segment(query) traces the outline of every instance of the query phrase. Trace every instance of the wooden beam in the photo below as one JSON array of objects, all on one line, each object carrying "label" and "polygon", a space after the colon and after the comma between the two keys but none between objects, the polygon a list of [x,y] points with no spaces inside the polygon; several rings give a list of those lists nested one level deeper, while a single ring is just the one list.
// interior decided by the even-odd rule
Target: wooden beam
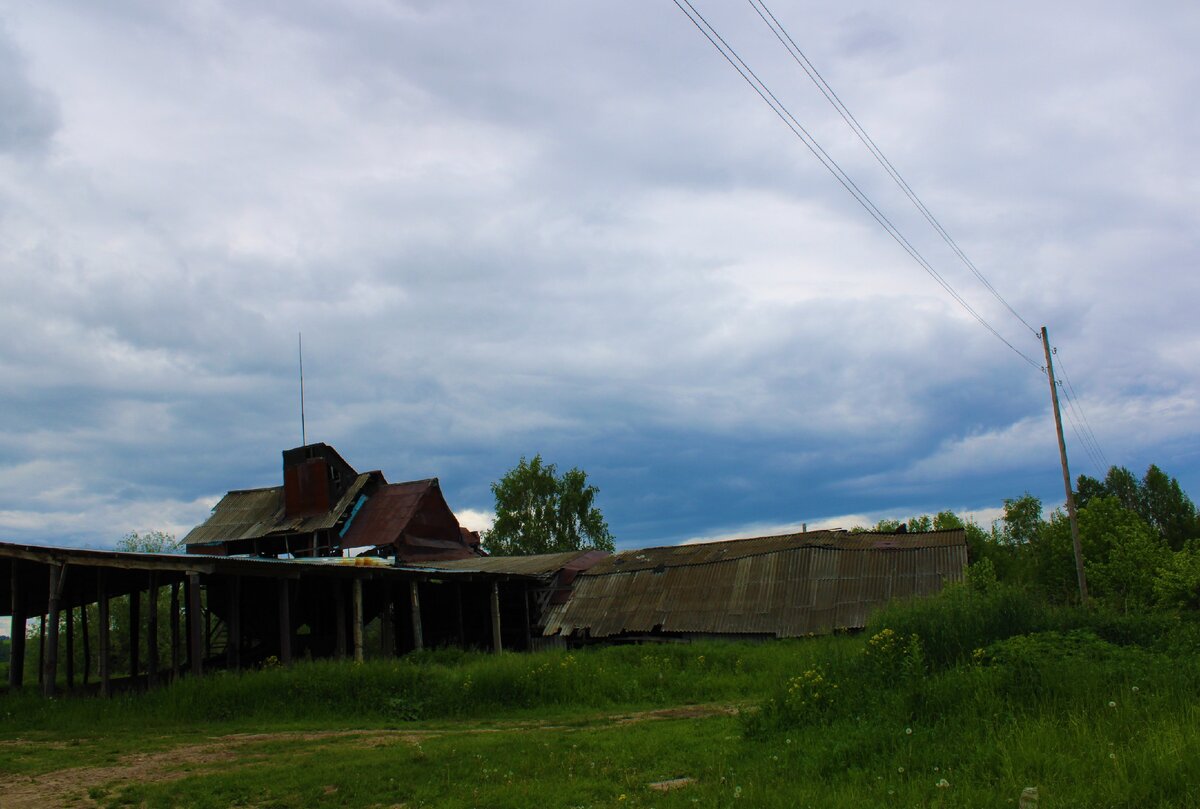
[{"label": "wooden beam", "polygon": [[129,595],[129,613],[130,667],[129,672],[131,681],[135,682],[141,673],[140,644],[141,636],[141,589],[134,589]]},{"label": "wooden beam", "polygon": [[86,599],[80,608],[80,627],[81,633],[83,665],[82,682],[85,687],[89,684],[91,672],[91,651],[88,614],[89,610],[89,604]]},{"label": "wooden beam", "polygon": [[63,571],[59,564],[51,564],[49,568],[48,612],[47,619],[49,633],[45,640],[45,653],[43,663],[43,696],[54,697],[56,693],[56,682],[58,671],[58,642],[60,611],[59,607],[61,595],[60,583]]},{"label": "wooden beam", "polygon": [[345,596],[344,587],[341,581],[336,579],[331,582],[334,598],[334,613],[336,625],[335,630],[335,655],[337,660],[345,660],[347,650]]},{"label": "wooden beam", "polygon": [[241,670],[241,576],[233,576],[230,581],[230,601],[229,605],[227,641],[227,668],[234,671]]},{"label": "wooden beam", "polygon": [[13,690],[23,687],[26,644],[27,614],[24,593],[24,584],[20,574],[22,565],[14,560],[11,565],[11,610],[12,620],[10,658],[10,667],[8,677],[9,688]]},{"label": "wooden beam", "polygon": [[191,673],[195,676],[201,676],[203,672],[202,649],[203,639],[202,635],[203,631],[201,609],[201,599],[199,574],[192,573],[187,576],[186,584],[187,606],[187,620],[189,647],[189,662]]},{"label": "wooden beam", "polygon": [[290,609],[290,588],[288,579],[281,578],[277,580],[278,620],[278,625],[280,656],[280,662],[285,666],[290,666],[292,661],[291,650],[292,635]]},{"label": "wooden beam", "polygon": [[65,645],[66,681],[68,690],[73,689],[75,684],[75,665],[74,654],[75,650],[74,635],[74,606],[67,605],[65,612],[65,619],[66,641]]},{"label": "wooden beam", "polygon": [[491,612],[493,643],[493,652],[498,653],[502,652],[501,631],[499,604],[498,582],[493,580],[491,591]]},{"label": "wooden beam", "polygon": [[411,614],[414,645],[414,649],[419,651],[423,649],[423,631],[419,593],[419,587],[416,579],[411,579],[410,584]]},{"label": "wooden beam", "polygon": [[111,627],[109,598],[107,589],[106,570],[102,568],[97,570],[98,632],[98,663],[100,679],[100,693],[102,697],[108,697],[111,692],[110,633]]},{"label": "wooden beam", "polygon": [[179,593],[180,585],[177,581],[170,584],[170,604],[169,609],[170,631],[171,682],[177,681],[180,675],[181,658],[180,641],[180,598]]},{"label": "wooden beam", "polygon": [[159,682],[159,657],[158,638],[159,626],[158,622],[159,580],[157,571],[150,571],[149,576],[149,583],[147,605],[148,613],[147,642],[147,681],[150,688],[158,687]]},{"label": "wooden beam", "polygon": [[363,647],[363,602],[362,579],[355,577],[352,583],[352,625],[354,649],[354,661],[362,663],[364,658]]}]

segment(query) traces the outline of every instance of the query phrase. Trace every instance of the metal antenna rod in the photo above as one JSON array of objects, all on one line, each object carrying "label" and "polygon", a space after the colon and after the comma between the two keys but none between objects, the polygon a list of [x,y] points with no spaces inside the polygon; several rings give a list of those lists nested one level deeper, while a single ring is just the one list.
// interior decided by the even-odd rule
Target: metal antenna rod
[{"label": "metal antenna rod", "polygon": [[307,446],[305,417],[304,396],[303,359],[302,338],[302,333],[298,333],[299,366],[300,380],[300,407],[302,434],[302,446]]}]

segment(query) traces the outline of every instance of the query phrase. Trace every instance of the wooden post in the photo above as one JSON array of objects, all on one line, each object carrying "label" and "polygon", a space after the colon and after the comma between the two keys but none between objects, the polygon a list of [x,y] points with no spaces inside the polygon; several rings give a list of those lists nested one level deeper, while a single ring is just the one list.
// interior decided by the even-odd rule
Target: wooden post
[{"label": "wooden post", "polygon": [[89,632],[89,620],[88,618],[89,606],[85,598],[85,602],[80,606],[80,628],[81,632],[83,667],[82,682],[85,687],[89,684],[91,672],[91,650]]},{"label": "wooden post", "polygon": [[532,651],[532,635],[531,618],[529,604],[530,595],[528,584],[525,584],[523,590],[524,623],[525,627],[526,651]]},{"label": "wooden post", "polygon": [[354,651],[354,661],[362,663],[364,658],[363,651],[363,604],[362,579],[355,577],[352,584],[352,609],[353,613],[352,624]]},{"label": "wooden post", "polygon": [[38,683],[39,689],[44,689],[44,679],[46,648],[46,617],[43,613],[39,618],[39,639],[38,662],[37,673],[38,671]]},{"label": "wooden post", "polygon": [[462,594],[462,586],[460,582],[456,582],[455,586],[456,598],[456,621],[459,647],[465,649],[466,645],[463,603]]},{"label": "wooden post", "polygon": [[66,669],[66,682],[68,690],[73,689],[75,684],[75,665],[74,654],[75,650],[74,635],[74,606],[67,605],[65,612],[65,619],[66,641],[65,645]]},{"label": "wooden post", "polygon": [[423,650],[423,630],[419,594],[419,587],[417,579],[411,579],[410,584],[411,616],[414,645],[414,649],[418,651]]},{"label": "wooden post", "polygon": [[1052,400],[1064,485],[1076,567],[1078,586],[1082,604],[1087,605],[1089,601],[1083,555],[1076,514],[1076,507],[1071,483],[1062,423],[1047,330],[1043,325],[1041,333],[1045,353],[1046,369],[1052,396]]},{"label": "wooden post", "polygon": [[491,610],[493,645],[493,652],[498,653],[502,652],[501,629],[499,603],[498,581],[493,581],[491,593]]},{"label": "wooden post", "polygon": [[380,623],[380,647],[382,655],[386,657],[394,656],[393,605],[393,595],[390,581],[380,582],[383,596]]},{"label": "wooden post", "polygon": [[278,625],[280,656],[280,662],[285,666],[291,666],[291,627],[289,581],[285,578],[278,578],[277,583],[278,617]]},{"label": "wooden post", "polygon": [[158,687],[159,679],[158,618],[159,586],[157,571],[151,571],[149,575],[149,586],[147,603],[148,615],[147,640],[147,681],[150,688]]},{"label": "wooden post", "polygon": [[344,587],[341,581],[335,579],[332,583],[334,595],[335,631],[335,655],[338,660],[345,660],[347,651],[345,598]]},{"label": "wooden post", "polygon": [[58,671],[58,642],[60,611],[59,607],[61,595],[60,583],[63,571],[58,564],[50,564],[49,569],[48,614],[47,619],[49,634],[45,641],[46,646],[43,664],[43,696],[54,697],[56,693],[56,682]]},{"label": "wooden post", "polygon": [[241,664],[241,657],[240,653],[241,645],[241,576],[233,576],[230,582],[230,596],[227,641],[227,668],[234,671],[240,670]]},{"label": "wooden post", "polygon": [[26,644],[27,615],[23,583],[20,575],[21,563],[13,559],[11,566],[11,609],[12,619],[10,665],[8,680],[9,687],[14,690],[23,687]]},{"label": "wooden post", "polygon": [[102,697],[108,697],[111,691],[110,631],[111,627],[109,598],[107,589],[106,572],[104,568],[97,568],[98,631],[98,661],[100,681],[100,693]]},{"label": "wooden post", "polygon": [[171,681],[176,682],[180,675],[181,656],[180,645],[180,611],[179,582],[171,582],[170,589],[170,604],[169,611],[170,627]]},{"label": "wooden post", "polygon": [[141,609],[141,595],[140,590],[134,589],[129,596],[130,668],[129,672],[131,681],[135,683],[141,672],[140,657]]},{"label": "wooden post", "polygon": [[204,639],[204,658],[207,659],[212,656],[212,614],[211,607],[207,602],[207,593],[205,593],[204,603],[201,609],[204,621],[204,631],[203,635]]},{"label": "wooden post", "polygon": [[189,662],[191,674],[197,677],[203,675],[202,645],[203,647],[200,582],[198,573],[188,573],[186,585],[187,605],[187,618],[189,649]]}]

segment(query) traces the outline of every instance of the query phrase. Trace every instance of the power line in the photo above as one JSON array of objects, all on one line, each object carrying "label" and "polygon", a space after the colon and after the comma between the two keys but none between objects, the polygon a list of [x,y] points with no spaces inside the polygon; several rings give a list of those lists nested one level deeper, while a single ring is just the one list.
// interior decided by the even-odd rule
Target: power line
[{"label": "power line", "polygon": [[1040,364],[1016,347],[979,314],[906,238],[792,114],[728,43],[692,4],[689,0],[672,0],[675,4],[710,43],[834,177],[868,213],[962,308],[1010,349],[1034,368],[1041,368]]},{"label": "power line", "polygon": [[1097,454],[1103,462],[1105,470],[1109,467],[1108,459],[1103,451],[1086,415],[1079,397],[1075,390],[1061,357],[1059,355],[1059,366],[1066,384],[1065,392],[1069,394],[1068,399],[1077,409],[1085,431],[1089,438]]},{"label": "power line", "polygon": [[959,246],[882,151],[800,48],[788,32],[762,0],[747,0],[755,11],[810,79],[907,197],[964,264],[1006,309],[1034,334],[1038,336],[1038,331],[1016,311],[983,274]]},{"label": "power line", "polygon": [[1066,395],[1066,388],[1062,386],[1061,382],[1058,383],[1063,392],[1068,404],[1067,410],[1065,411],[1072,430],[1087,455],[1092,464],[1103,478],[1104,471],[1101,460],[1080,430],[1078,418],[1074,415],[1070,397]]}]

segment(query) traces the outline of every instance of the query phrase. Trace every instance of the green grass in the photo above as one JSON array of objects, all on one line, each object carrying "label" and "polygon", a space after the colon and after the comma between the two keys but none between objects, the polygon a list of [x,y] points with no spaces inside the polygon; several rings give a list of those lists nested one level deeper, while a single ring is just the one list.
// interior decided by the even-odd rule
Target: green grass
[{"label": "green grass", "polygon": [[[447,651],[361,665],[321,663],[189,681],[149,694],[108,700],[64,699],[46,702],[29,695],[0,696],[0,756],[0,780],[46,776],[65,767],[118,765],[135,752],[149,752],[158,780],[140,781],[119,773],[104,781],[79,779],[78,794],[106,807],[419,807],[598,807],[602,806],[907,807],[1014,806],[1023,786],[1038,786],[1044,807],[1174,807],[1200,804],[1200,660],[1195,623],[1168,616],[1128,616],[1045,608],[1017,593],[957,591],[933,600],[892,608],[877,617],[866,634],[775,643],[633,646],[498,657]],[[699,703],[742,706],[738,716],[618,718],[631,712]],[[696,779],[686,787],[662,794],[647,785],[676,777]],[[356,732],[305,738],[304,733],[339,729]]]}]

